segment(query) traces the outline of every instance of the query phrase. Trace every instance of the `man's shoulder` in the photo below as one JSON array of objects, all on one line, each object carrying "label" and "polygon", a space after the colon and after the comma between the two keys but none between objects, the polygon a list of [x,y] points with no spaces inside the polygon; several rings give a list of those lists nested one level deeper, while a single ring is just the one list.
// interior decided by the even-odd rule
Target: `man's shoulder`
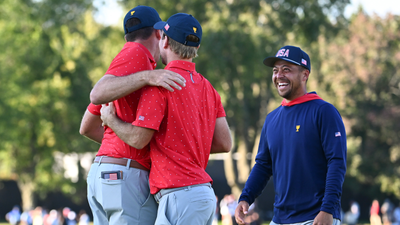
[{"label": "man's shoulder", "polygon": [[333,109],[337,110],[335,106],[333,104],[322,99],[318,99],[316,100],[310,101],[310,105],[311,104],[318,108],[323,109]]}]

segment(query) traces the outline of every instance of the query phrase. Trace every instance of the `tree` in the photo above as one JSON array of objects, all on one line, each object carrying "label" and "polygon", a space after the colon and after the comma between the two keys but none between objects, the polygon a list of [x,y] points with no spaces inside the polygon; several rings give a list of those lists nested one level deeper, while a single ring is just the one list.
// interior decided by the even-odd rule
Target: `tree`
[{"label": "tree", "polygon": [[112,30],[104,29],[93,21],[90,1],[82,0],[65,1],[47,0],[37,1],[17,0],[0,2],[0,45],[3,50],[0,54],[0,90],[2,94],[0,101],[0,120],[2,125],[0,129],[0,178],[16,180],[22,193],[23,209],[33,208],[34,204],[33,193],[43,194],[50,190],[58,190],[73,195],[78,202],[85,199],[84,192],[76,190],[85,186],[85,180],[80,180],[76,184],[64,178],[63,171],[57,171],[56,153],[84,152],[97,149],[97,145],[79,136],[79,124],[85,108],[89,102],[89,92],[92,86],[91,75],[94,79],[96,73],[102,74],[113,56],[100,57],[102,52],[101,43],[108,46],[114,39]]},{"label": "tree", "polygon": [[[389,15],[384,19],[374,16],[369,16],[361,11],[351,17],[349,29],[342,32],[336,40],[328,41],[323,37],[319,40],[321,57],[325,59],[322,63],[320,72],[321,87],[339,109],[345,119],[348,136],[348,171],[347,176],[353,190],[359,188],[361,184],[375,187],[380,187],[381,192],[394,195],[400,198],[400,128],[397,124],[400,124],[400,67],[399,63],[400,57],[400,35],[398,31],[400,24],[400,17]],[[371,197],[376,196],[377,193],[370,193]]]}]

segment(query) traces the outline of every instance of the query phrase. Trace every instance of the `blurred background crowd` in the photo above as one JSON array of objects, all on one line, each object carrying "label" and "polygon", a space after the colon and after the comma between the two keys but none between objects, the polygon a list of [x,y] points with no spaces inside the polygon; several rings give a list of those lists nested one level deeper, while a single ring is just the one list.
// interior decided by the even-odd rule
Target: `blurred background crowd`
[{"label": "blurred background crowd", "polygon": [[[32,210],[24,211],[21,210],[20,206],[16,205],[6,214],[5,218],[8,223],[14,225],[89,225],[91,219],[85,210],[81,210],[77,213],[67,207],[58,210],[56,209],[51,209],[50,211],[39,206]],[[400,203],[397,205],[393,204],[389,199],[384,200],[381,205],[378,200],[374,199],[370,207],[370,216],[369,220],[360,221],[360,205],[355,201],[351,201],[350,204],[349,210],[345,212],[342,211],[342,223],[350,225],[362,224],[381,225],[400,225]],[[219,201],[217,195],[217,206],[213,225],[238,225],[235,221],[234,214],[238,202],[232,194],[227,194]],[[250,206],[248,214],[246,218],[246,222],[251,225],[261,225],[265,222],[270,222],[272,218],[272,211],[266,212],[261,211],[258,206],[258,200]]]},{"label": "blurred background crowd", "polygon": [[70,208],[66,207],[60,210],[52,209],[50,211],[39,206],[34,209],[21,212],[20,206],[16,205],[12,209],[11,211],[7,213],[5,217],[8,222],[13,225],[66,225],[89,225],[90,219],[88,214],[82,209],[79,213],[73,212]]}]

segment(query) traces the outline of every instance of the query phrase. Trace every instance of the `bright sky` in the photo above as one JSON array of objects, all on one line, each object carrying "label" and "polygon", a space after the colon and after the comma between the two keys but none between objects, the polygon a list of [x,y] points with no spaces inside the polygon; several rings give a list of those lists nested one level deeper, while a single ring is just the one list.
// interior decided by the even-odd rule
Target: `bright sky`
[{"label": "bright sky", "polygon": [[122,28],[122,21],[124,14],[122,7],[118,4],[116,0],[93,0],[93,5],[99,10],[98,13],[94,14],[94,17],[96,21],[105,25],[118,25],[120,22]]},{"label": "bright sky", "polygon": [[368,14],[373,15],[373,13],[375,13],[379,16],[383,18],[389,13],[396,15],[400,15],[400,1],[398,0],[351,0],[351,5],[347,6],[346,10],[345,11],[345,17],[349,17],[352,13],[357,12],[360,4],[363,6],[364,11]]},{"label": "bright sky", "polygon": [[[371,15],[374,13],[381,17],[385,17],[389,12],[396,15],[400,15],[400,0],[351,0],[351,5],[348,6],[345,11],[345,16],[348,17],[352,14],[357,11],[360,4],[363,6],[364,11]],[[105,25],[117,25],[122,22],[122,18],[124,15],[123,9],[119,6],[116,0],[94,0],[93,5],[100,10],[98,13],[94,15],[96,21],[101,23]]]}]

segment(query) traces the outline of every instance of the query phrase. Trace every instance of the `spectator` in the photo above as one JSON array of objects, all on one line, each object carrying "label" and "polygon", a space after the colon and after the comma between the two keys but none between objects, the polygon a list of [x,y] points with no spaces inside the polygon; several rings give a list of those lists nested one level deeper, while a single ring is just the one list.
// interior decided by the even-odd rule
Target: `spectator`
[{"label": "spectator", "polygon": [[6,219],[9,223],[14,225],[19,224],[21,215],[20,209],[18,205],[15,205],[10,212],[7,213],[5,217]]},{"label": "spectator", "polygon": [[89,225],[90,220],[89,216],[86,212],[85,210],[81,210],[79,213],[77,220],[78,220],[78,224],[81,225]]},{"label": "spectator", "polygon": [[385,199],[384,203],[382,205],[381,209],[382,217],[382,221],[384,225],[391,225],[391,224],[393,220],[393,213],[394,207],[392,203],[389,199]]},{"label": "spectator", "polygon": [[230,195],[225,195],[223,199],[220,202],[220,210],[222,222],[222,225],[232,225],[232,219],[230,214],[228,205],[230,201]]},{"label": "spectator", "polygon": [[228,206],[229,213],[231,218],[232,222],[233,225],[237,225],[237,223],[235,219],[235,210],[238,204],[236,198],[232,194],[227,197],[229,197]]},{"label": "spectator", "polygon": [[21,222],[20,225],[32,225],[33,223],[33,219],[31,213],[32,215],[32,210],[29,210],[25,211],[21,214],[20,221]]},{"label": "spectator", "polygon": [[376,200],[373,200],[372,205],[370,209],[370,224],[373,225],[382,225],[382,223],[381,218],[379,214],[380,210],[380,208],[378,200],[374,199]]},{"label": "spectator", "polygon": [[400,202],[399,204],[394,210],[393,214],[393,218],[394,220],[393,225],[400,225]]},{"label": "spectator", "polygon": [[350,209],[349,211],[345,213],[344,220],[344,222],[350,225],[352,225],[357,224],[360,213],[360,209],[359,204],[355,201],[351,201],[350,205]]},{"label": "spectator", "polygon": [[69,212],[67,217],[68,217],[67,225],[75,225],[77,224],[76,219],[76,213],[73,211],[71,211]]}]

